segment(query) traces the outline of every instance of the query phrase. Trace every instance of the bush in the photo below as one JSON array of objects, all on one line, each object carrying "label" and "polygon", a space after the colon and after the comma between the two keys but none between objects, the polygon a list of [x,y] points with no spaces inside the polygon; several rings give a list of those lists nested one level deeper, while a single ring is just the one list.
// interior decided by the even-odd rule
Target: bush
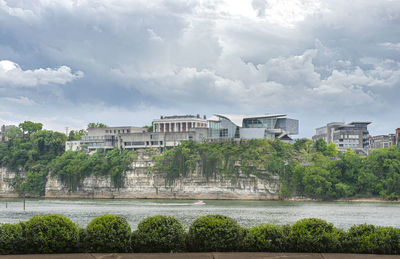
[{"label": "bush", "polygon": [[137,229],[132,235],[132,247],[134,252],[179,252],[185,250],[185,231],[182,225],[178,220],[173,217],[158,215],[153,217],[149,217],[141,221],[138,225]]},{"label": "bush", "polygon": [[27,245],[29,246],[28,251],[34,253],[53,253],[72,252],[76,249],[78,238],[78,226],[68,218],[60,215],[45,215],[43,216],[35,216],[28,220],[25,225],[25,234]]},{"label": "bush", "polygon": [[291,227],[288,238],[290,248],[294,251],[299,252],[342,252],[341,241],[344,235],[341,231],[334,227],[332,223],[328,223],[324,220],[315,218],[310,218],[306,219],[302,219],[298,221]]},{"label": "bush", "polygon": [[248,229],[244,238],[244,246],[243,250],[247,251],[262,252],[278,252],[285,251],[287,244],[287,234],[285,230],[288,226],[281,226],[270,224],[266,224],[254,227]]},{"label": "bush", "polygon": [[373,225],[363,224],[361,225],[355,225],[350,228],[347,233],[345,242],[346,246],[346,251],[354,253],[366,253],[389,254],[400,254],[400,229],[396,229],[391,227],[378,227]]},{"label": "bush", "polygon": [[103,215],[92,220],[87,226],[86,231],[86,235],[85,240],[86,246],[89,252],[128,252],[130,249],[130,241],[131,229],[126,219],[120,216],[114,215]]},{"label": "bush", "polygon": [[21,249],[23,244],[25,243],[23,237],[23,223],[18,223],[16,224],[1,224],[0,227],[0,254],[15,254],[19,252],[20,252],[24,251]]},{"label": "bush", "polygon": [[243,231],[240,225],[234,220],[228,217],[220,215],[208,215],[206,216],[202,216],[198,218],[191,224],[188,235],[188,246],[191,251],[237,251],[243,240]]}]

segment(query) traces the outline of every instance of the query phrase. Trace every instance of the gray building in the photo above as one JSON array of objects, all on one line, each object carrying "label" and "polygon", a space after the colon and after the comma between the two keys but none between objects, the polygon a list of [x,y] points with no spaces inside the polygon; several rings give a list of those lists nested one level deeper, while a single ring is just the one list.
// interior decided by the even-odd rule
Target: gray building
[{"label": "gray building", "polygon": [[148,132],[147,129],[140,127],[128,127],[89,128],[87,136],[82,136],[81,141],[66,141],[66,150],[86,150],[90,152],[95,151],[98,149],[103,149],[110,150],[116,148],[134,150],[146,148],[162,148],[175,146],[186,140],[192,140],[196,142],[201,142],[206,140],[207,136],[207,128],[190,128],[184,131],[162,132]]},{"label": "gray building", "polygon": [[2,125],[0,129],[0,142],[6,142],[7,140],[6,134],[9,129],[13,128],[17,128],[17,126],[13,125]]},{"label": "gray building", "polygon": [[379,148],[384,148],[396,145],[396,135],[394,134],[388,134],[386,135],[370,136],[369,141],[369,147],[371,150]]},{"label": "gray building", "polygon": [[313,141],[320,139],[324,139],[328,143],[335,143],[339,151],[344,151],[349,148],[353,149],[356,153],[368,153],[369,145],[369,133],[367,127],[371,122],[352,122],[348,124],[341,122],[333,122],[326,125],[327,126],[320,127],[316,129],[316,134],[312,137]]},{"label": "gray building", "polygon": [[209,120],[209,130],[208,139],[214,140],[223,139],[271,139],[278,138],[282,140],[292,140],[291,135],[298,135],[299,120],[284,118],[285,114],[246,115],[230,115],[216,114],[211,118]]}]

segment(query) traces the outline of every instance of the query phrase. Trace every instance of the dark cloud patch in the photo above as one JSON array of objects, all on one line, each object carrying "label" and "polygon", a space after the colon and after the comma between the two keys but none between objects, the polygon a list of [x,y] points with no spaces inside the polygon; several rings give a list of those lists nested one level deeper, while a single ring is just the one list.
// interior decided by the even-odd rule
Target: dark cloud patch
[{"label": "dark cloud patch", "polygon": [[74,77],[64,83],[35,84],[35,87],[11,87],[0,78],[0,101],[8,106],[0,112],[0,120],[7,122],[18,121],[29,117],[46,123],[53,128],[61,130],[66,126],[79,128],[89,121],[102,121],[111,125],[148,124],[161,114],[214,113],[248,113],[283,112],[294,118],[300,119],[301,136],[312,136],[314,128],[331,121],[372,120],[372,134],[388,133],[400,125],[395,110],[400,92],[400,4],[396,1],[329,1],[307,0],[279,1],[268,0],[238,1],[134,1],[72,1],[54,2],[12,1],[0,0],[0,60],[9,60],[19,65],[22,70],[58,69],[64,66],[69,68],[72,76],[81,71],[84,76]]}]

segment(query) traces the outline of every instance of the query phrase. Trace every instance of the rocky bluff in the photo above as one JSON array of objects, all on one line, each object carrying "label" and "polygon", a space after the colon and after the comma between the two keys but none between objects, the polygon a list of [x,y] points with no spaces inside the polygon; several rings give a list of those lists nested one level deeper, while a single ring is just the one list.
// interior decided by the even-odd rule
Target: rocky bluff
[{"label": "rocky bluff", "polygon": [[[56,177],[48,176],[45,192],[45,197],[50,198],[113,198],[184,199],[261,199],[270,200],[279,198],[279,189],[280,185],[278,176],[272,176],[267,179],[262,179],[254,175],[246,175],[242,173],[233,177],[229,176],[219,175],[208,179],[201,174],[200,170],[195,170],[189,173],[187,176],[178,178],[172,181],[168,180],[165,174],[152,170],[154,163],[149,155],[144,152],[139,154],[138,158],[132,163],[131,169],[124,174],[123,179],[123,187],[119,188],[114,187],[110,176],[93,176],[86,177],[81,185],[76,191],[72,192]],[[13,180],[17,175],[1,167],[0,172],[0,197],[17,197],[18,195],[12,187]],[[23,173],[19,177],[24,178]]]}]

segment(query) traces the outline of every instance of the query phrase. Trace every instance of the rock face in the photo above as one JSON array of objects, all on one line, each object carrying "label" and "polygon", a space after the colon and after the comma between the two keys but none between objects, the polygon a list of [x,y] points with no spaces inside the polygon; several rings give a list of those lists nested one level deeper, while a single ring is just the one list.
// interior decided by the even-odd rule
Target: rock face
[{"label": "rock face", "polygon": [[[151,170],[153,163],[150,157],[142,154],[132,165],[132,170],[126,172],[123,180],[124,184],[123,188],[118,189],[114,187],[110,177],[108,176],[91,176],[86,178],[81,186],[77,191],[71,192],[62,183],[59,179],[49,176],[46,186],[45,197],[54,198],[139,198],[180,199],[261,199],[265,200],[278,199],[279,185],[279,180],[277,176],[272,176],[267,179],[261,179],[253,175],[248,176],[240,174],[235,177],[228,176],[226,177],[221,176],[207,179],[199,173],[199,170],[191,173],[184,177],[170,181],[166,179],[165,174],[155,172]],[[5,183],[0,192],[0,197],[16,197],[8,182],[16,175],[5,171],[4,175]],[[7,193],[12,196],[4,195]]]},{"label": "rock face", "polygon": [[0,197],[18,197],[18,194],[15,192],[13,187],[12,186],[12,182],[16,175],[14,172],[11,172],[9,171],[5,168],[0,167]]}]

